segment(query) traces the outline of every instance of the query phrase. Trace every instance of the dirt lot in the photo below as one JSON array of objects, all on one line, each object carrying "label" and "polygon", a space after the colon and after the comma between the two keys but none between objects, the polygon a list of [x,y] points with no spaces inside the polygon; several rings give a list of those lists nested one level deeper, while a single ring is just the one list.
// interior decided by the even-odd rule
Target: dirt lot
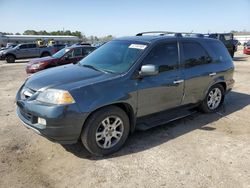
[{"label": "dirt lot", "polygon": [[93,158],[80,144],[65,146],[53,143],[29,130],[22,125],[15,114],[15,105],[14,100],[16,92],[25,79],[26,75],[24,71],[25,63],[6,64],[0,61],[0,123],[0,187],[116,187],[215,187],[236,188],[243,187],[250,187],[250,71],[250,57],[238,53],[234,59],[236,68],[235,75],[236,83],[234,89],[226,98],[224,109],[215,114],[197,114],[178,121],[143,132],[137,132],[130,136],[124,148],[117,153],[107,158]]}]

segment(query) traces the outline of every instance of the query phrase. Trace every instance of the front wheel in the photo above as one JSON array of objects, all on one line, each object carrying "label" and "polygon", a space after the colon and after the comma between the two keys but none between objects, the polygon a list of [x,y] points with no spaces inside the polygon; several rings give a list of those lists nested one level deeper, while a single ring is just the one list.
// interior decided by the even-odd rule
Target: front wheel
[{"label": "front wheel", "polygon": [[88,119],[83,129],[81,136],[82,143],[89,152],[97,156],[102,156],[114,153],[115,152],[120,149],[125,142],[128,136],[130,127],[129,122],[127,114],[120,108],[115,106],[110,106],[101,109],[95,112]]},{"label": "front wheel", "polygon": [[6,58],[7,63],[14,63],[15,61],[15,56],[11,55],[7,55]]},{"label": "front wheel", "polygon": [[200,107],[203,112],[208,113],[214,112],[218,111],[222,104],[223,104],[224,100],[225,91],[223,86],[221,84],[217,84],[213,86],[212,86],[209,90],[207,94],[205,99],[203,101]]}]

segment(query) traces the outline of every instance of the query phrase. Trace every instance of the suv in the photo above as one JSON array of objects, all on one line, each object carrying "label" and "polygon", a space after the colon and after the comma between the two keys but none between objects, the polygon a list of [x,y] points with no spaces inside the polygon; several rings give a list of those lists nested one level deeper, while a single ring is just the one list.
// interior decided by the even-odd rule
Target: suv
[{"label": "suv", "polygon": [[73,46],[64,48],[59,51],[51,56],[33,59],[27,63],[26,68],[26,73],[29,74],[33,73],[49,68],[58,66],[72,63],[76,63],[89,54],[96,49],[94,48],[96,47],[77,45],[79,46],[75,45]]},{"label": "suv", "polygon": [[192,114],[194,108],[198,107],[208,113],[217,111],[223,103],[225,95],[233,86],[234,82],[233,76],[234,70],[232,59],[221,41],[209,38],[189,37],[181,37],[180,34],[172,36],[162,34],[148,36],[141,33],[136,36],[120,38],[109,42],[100,47],[78,63],[58,67],[37,73],[28,78],[18,91],[16,96],[17,114],[26,127],[30,128],[51,140],[62,143],[75,143],[80,139],[89,152],[98,156],[114,153],[124,144],[129,134],[136,129],[144,130]]},{"label": "suv", "polygon": [[23,44],[20,44],[13,48],[10,48],[5,50],[1,52],[0,56],[0,60],[5,60],[9,63],[14,63],[16,59],[21,59],[37,57],[42,57],[49,56],[53,53],[52,52],[53,47],[40,47],[36,44],[34,43],[27,43]]},{"label": "suv", "polygon": [[233,39],[233,34],[231,33],[211,33],[207,35],[211,38],[214,38],[219,40],[222,41],[222,42],[226,47],[230,54],[233,59],[234,55],[234,54],[237,50],[238,42],[235,42],[237,41]]}]

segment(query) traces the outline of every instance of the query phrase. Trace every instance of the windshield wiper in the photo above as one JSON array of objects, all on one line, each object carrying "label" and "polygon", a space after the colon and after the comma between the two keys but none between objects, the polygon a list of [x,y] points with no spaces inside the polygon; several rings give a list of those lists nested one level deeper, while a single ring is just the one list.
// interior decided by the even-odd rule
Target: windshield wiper
[{"label": "windshield wiper", "polygon": [[106,71],[99,69],[91,65],[85,64],[81,65],[83,64],[79,64],[84,67],[90,68],[97,71],[107,73]]}]

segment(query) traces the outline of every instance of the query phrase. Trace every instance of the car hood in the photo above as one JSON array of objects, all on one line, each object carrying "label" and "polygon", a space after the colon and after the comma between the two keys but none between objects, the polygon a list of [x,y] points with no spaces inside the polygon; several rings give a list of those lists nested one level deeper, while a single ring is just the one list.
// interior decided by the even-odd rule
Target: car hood
[{"label": "car hood", "polygon": [[[36,73],[33,75],[26,81],[25,86],[35,91],[50,88],[54,88],[58,87],[63,88],[63,84],[64,85],[68,87],[71,83],[73,83],[81,81],[81,86],[87,85],[106,80],[114,76],[116,74],[111,74],[102,72],[76,64],[75,65],[71,64],[63,66],[61,66],[49,69]],[[70,88],[64,88],[67,89],[72,89]],[[72,84],[72,88],[73,86],[75,84]]]},{"label": "car hood", "polygon": [[50,56],[45,57],[32,59],[28,62],[28,65],[37,64],[37,63],[46,62],[50,62],[54,60],[55,60],[57,59]]},{"label": "car hood", "polygon": [[1,53],[6,54],[6,53],[14,51],[14,49],[12,48],[8,48],[1,50]]}]

